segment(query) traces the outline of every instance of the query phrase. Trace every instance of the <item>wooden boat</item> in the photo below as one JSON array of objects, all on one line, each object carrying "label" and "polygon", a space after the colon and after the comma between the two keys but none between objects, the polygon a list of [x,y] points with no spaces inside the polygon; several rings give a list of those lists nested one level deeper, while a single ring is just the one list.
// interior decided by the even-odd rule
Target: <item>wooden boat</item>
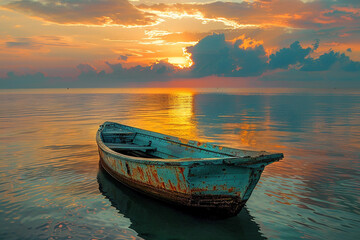
[{"label": "wooden boat", "polygon": [[156,198],[191,209],[215,216],[227,217],[236,215],[246,203],[258,181],[265,166],[284,157],[282,153],[270,153],[262,151],[252,151],[235,149],[216,145],[183,139],[111,122],[106,122],[100,126],[96,136],[101,163],[104,169],[113,177],[124,184],[136,190]]}]

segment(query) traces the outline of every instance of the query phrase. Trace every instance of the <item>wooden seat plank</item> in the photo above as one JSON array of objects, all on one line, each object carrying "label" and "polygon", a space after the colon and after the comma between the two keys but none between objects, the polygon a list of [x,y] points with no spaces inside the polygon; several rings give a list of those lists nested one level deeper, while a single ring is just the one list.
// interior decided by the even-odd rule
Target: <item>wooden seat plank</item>
[{"label": "wooden seat plank", "polygon": [[110,149],[123,150],[151,150],[155,151],[157,149],[154,147],[150,146],[138,145],[132,144],[128,144],[110,143],[105,143],[107,147],[112,148]]},{"label": "wooden seat plank", "polygon": [[104,132],[101,134],[106,135],[133,135],[137,133],[133,132],[121,132],[115,131],[117,132]]}]

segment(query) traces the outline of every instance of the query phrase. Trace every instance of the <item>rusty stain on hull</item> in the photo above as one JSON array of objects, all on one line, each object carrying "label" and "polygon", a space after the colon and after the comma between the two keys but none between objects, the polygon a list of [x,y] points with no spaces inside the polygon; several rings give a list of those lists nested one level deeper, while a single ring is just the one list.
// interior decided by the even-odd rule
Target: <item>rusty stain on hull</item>
[{"label": "rusty stain on hull", "polygon": [[102,158],[100,158],[100,162],[102,167],[114,178],[120,182],[135,190],[147,195],[151,196],[163,201],[169,202],[176,205],[185,206],[209,214],[215,215],[219,217],[228,217],[237,215],[245,204],[247,200],[241,200],[241,197],[222,195],[204,195],[200,196],[191,194],[185,194],[177,192],[175,187],[173,186],[174,191],[170,191],[165,189],[157,188],[152,185],[139,182],[133,180],[120,174],[113,170],[106,164]]}]

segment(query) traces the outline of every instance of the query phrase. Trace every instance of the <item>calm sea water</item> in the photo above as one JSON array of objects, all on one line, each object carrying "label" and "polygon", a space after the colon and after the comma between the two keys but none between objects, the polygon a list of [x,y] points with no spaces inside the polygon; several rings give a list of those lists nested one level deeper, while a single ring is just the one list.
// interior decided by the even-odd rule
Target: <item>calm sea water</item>
[{"label": "calm sea water", "polygon": [[[0,97],[0,239],[197,239],[354,239],[360,235],[360,93],[354,91],[258,90],[225,90],[209,91],[129,89],[101,90],[91,89],[70,90],[55,90],[1,91]],[[98,125],[108,120],[181,137],[214,142],[238,148],[284,152],[285,158],[281,161],[267,166],[258,184],[246,206],[238,216],[223,220],[209,220],[197,218],[172,207],[141,195],[117,183],[100,169],[95,136]]]}]

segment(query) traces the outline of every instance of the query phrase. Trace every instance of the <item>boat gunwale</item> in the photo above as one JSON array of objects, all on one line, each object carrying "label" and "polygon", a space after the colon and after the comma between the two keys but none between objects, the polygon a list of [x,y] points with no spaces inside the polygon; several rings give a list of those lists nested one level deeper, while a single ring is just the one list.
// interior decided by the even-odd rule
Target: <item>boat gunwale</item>
[{"label": "boat gunwale", "polygon": [[[182,141],[194,141],[190,140],[176,137],[159,133],[137,128],[113,122],[106,122],[101,125],[97,132],[96,139],[98,145],[103,151],[116,157],[122,159],[149,165],[169,165],[184,166],[196,164],[202,165],[209,164],[220,165],[218,164],[237,165],[245,166],[247,165],[268,164],[275,161],[278,161],[283,158],[283,153],[270,153],[263,151],[252,151],[244,150],[249,152],[258,153],[260,154],[254,157],[250,156],[245,156],[241,157],[237,156],[232,156],[229,154],[213,151],[188,144],[183,143]],[[178,144],[209,152],[215,152],[219,154],[223,154],[223,157],[207,158],[151,158],[137,157],[119,153],[113,150],[106,145],[101,138],[101,134],[105,127],[110,124],[114,124],[122,127],[131,128],[134,132],[139,131],[139,134],[146,135],[168,141],[174,142]],[[225,147],[207,143],[209,145],[230,149],[243,151],[243,150]],[[170,139],[175,137],[178,141]],[[145,134],[142,132],[147,132],[152,134]]]},{"label": "boat gunwale", "polygon": [[206,158],[167,158],[169,159],[163,158],[151,158],[137,157],[124,154],[122,154],[113,150],[107,146],[106,145],[102,140],[100,136],[100,133],[98,131],[97,136],[97,142],[99,147],[105,152],[116,157],[120,157],[122,159],[130,160],[134,162],[137,162],[145,164],[154,165],[164,165],[164,163],[167,165],[190,165],[198,163],[201,161],[210,161],[215,164],[216,160],[220,161],[219,164],[223,162],[224,159],[232,159],[237,157],[228,157]]}]

